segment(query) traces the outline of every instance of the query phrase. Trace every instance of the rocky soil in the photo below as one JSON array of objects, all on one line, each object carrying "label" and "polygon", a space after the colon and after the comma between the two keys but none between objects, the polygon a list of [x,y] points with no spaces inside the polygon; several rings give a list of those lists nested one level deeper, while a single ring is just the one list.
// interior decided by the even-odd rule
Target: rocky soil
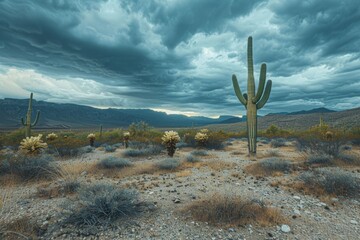
[{"label": "rocky soil", "polygon": [[[212,164],[199,166],[195,165],[184,170],[151,174],[143,174],[118,178],[101,174],[92,174],[86,171],[80,171],[77,177],[81,184],[88,184],[101,182],[113,184],[120,187],[129,187],[136,188],[140,193],[140,198],[148,203],[139,216],[120,220],[111,226],[83,229],[67,226],[61,224],[66,206],[76,199],[76,195],[67,195],[50,198],[42,198],[37,195],[38,187],[45,184],[36,182],[1,188],[2,194],[6,192],[9,200],[1,215],[0,219],[11,222],[22,217],[37,224],[42,232],[40,239],[230,239],[325,239],[359,239],[360,233],[360,200],[341,197],[341,196],[324,198],[311,195],[305,195],[286,186],[271,186],[273,182],[292,181],[296,178],[297,172],[281,174],[277,176],[255,177],[245,172],[244,167],[255,162],[246,156],[246,141],[235,140],[224,150],[208,151],[209,155],[200,158],[202,162],[211,162]],[[215,226],[208,223],[195,221],[187,212],[182,211],[190,202],[205,198],[213,193],[228,194],[235,194],[245,198],[262,200],[270,206],[280,209],[286,220],[281,224],[265,227],[256,224],[237,226]],[[113,153],[107,153],[99,149],[75,159],[62,160],[57,163],[77,166],[90,164],[109,156],[121,156],[123,149],[118,149]],[[289,160],[295,163],[303,161],[303,156],[296,151],[292,145],[286,147],[278,148],[281,158]],[[165,152],[157,156],[128,158],[137,164],[158,161],[167,157]],[[258,161],[265,157],[270,148],[269,144],[259,144]],[[193,149],[186,148],[177,150],[175,158],[184,159]],[[63,180],[59,179],[47,184],[54,187]],[[352,168],[346,170],[354,172],[360,177],[359,168]],[[360,151],[354,147],[352,151]]]}]

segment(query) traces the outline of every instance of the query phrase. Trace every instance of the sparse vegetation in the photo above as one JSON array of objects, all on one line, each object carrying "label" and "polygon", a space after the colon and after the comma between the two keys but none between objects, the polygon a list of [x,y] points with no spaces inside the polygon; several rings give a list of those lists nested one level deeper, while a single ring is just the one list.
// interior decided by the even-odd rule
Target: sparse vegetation
[{"label": "sparse vegetation", "polygon": [[128,160],[128,159],[112,157],[108,157],[100,161],[98,164],[99,167],[109,169],[117,168],[121,168],[128,167],[132,165],[131,161]]},{"label": "sparse vegetation", "polygon": [[54,163],[54,159],[48,155],[36,155],[32,156],[24,155],[12,155],[7,157],[1,161],[3,167],[2,174],[11,174],[15,175],[19,177],[24,181],[38,179],[48,179],[52,177],[56,172],[58,168]]},{"label": "sparse vegetation", "polygon": [[359,187],[360,189],[360,179],[350,172],[344,170],[338,169],[322,168],[312,171],[303,173],[297,178],[303,183],[299,186],[298,184],[297,188],[301,189],[314,194],[319,195],[325,194],[334,195],[346,196],[356,198],[360,197]]},{"label": "sparse vegetation", "polygon": [[280,211],[274,208],[267,207],[265,203],[259,200],[249,200],[243,199],[236,195],[226,194],[222,195],[217,193],[212,195],[203,198],[203,199],[193,202],[186,207],[183,211],[190,213],[194,219],[199,221],[208,222],[212,224],[220,225],[232,226],[250,224],[258,224],[264,226],[275,225],[286,221],[280,212]]},{"label": "sparse vegetation", "polygon": [[70,214],[66,217],[65,224],[72,224],[76,226],[83,227],[102,225],[108,225],[119,219],[136,215],[140,213],[141,202],[140,202],[138,193],[134,190],[126,189],[120,189],[114,186],[107,184],[97,184],[90,186],[86,186],[79,189],[79,194],[78,199],[70,210]]},{"label": "sparse vegetation", "polygon": [[168,158],[166,159],[165,159],[157,163],[156,165],[159,169],[166,170],[173,170],[180,166],[181,163],[179,159],[173,158]]},{"label": "sparse vegetation", "polygon": [[246,169],[248,172],[254,175],[275,175],[279,173],[287,173],[291,171],[292,167],[291,163],[287,160],[282,159],[274,157],[262,160],[261,161],[247,166]]},{"label": "sparse vegetation", "polygon": [[186,157],[186,161],[192,163],[201,161],[192,154],[188,154]]},{"label": "sparse vegetation", "polygon": [[191,152],[192,155],[197,156],[207,156],[208,154],[209,153],[205,150],[195,150]]},{"label": "sparse vegetation", "polygon": [[281,147],[286,146],[286,139],[282,138],[274,138],[276,139],[272,139],[270,143],[270,146],[274,148],[278,148]]}]

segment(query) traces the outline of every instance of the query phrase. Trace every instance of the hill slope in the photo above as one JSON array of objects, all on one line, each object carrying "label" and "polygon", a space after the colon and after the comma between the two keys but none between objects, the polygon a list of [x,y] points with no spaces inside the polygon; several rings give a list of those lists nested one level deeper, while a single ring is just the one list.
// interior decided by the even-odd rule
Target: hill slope
[{"label": "hill slope", "polygon": [[[319,113],[319,112],[312,113],[308,112],[305,114],[299,114],[298,112],[295,114],[285,113],[287,114],[270,114],[264,117],[258,118],[258,128],[261,130],[268,128],[272,124],[284,129],[290,129],[305,130],[312,126],[318,124],[320,117],[323,117],[324,121],[331,126],[335,127],[344,128],[360,127],[360,108],[351,109],[343,111],[335,112],[328,111]],[[235,131],[246,131],[246,122],[240,122],[242,123],[237,123],[222,125],[216,125],[206,126],[210,129],[214,130]]]},{"label": "hill slope", "polygon": [[[40,120],[36,128],[87,128],[98,127],[101,123],[105,128],[126,127],[134,122],[143,121],[155,127],[182,127],[201,126],[211,124],[220,123],[229,119],[239,121],[242,119],[232,116],[221,116],[217,119],[202,117],[188,117],[184,115],[168,114],[147,109],[99,109],[91,107],[73,104],[59,104],[33,100],[33,116],[35,116],[37,110],[41,110],[41,115]],[[20,121],[21,117],[25,117],[28,106],[28,99],[22,99],[24,100],[5,98],[7,99],[0,99],[0,129],[17,128],[21,127]]]}]

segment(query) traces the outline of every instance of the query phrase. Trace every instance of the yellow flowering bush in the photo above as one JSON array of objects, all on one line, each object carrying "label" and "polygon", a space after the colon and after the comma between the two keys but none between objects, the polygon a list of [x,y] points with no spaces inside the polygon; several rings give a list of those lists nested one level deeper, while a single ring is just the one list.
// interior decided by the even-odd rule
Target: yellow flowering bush
[{"label": "yellow flowering bush", "polygon": [[20,142],[20,151],[22,151],[28,154],[34,154],[38,153],[42,150],[46,148],[47,148],[47,143],[44,143],[41,138],[42,138],[42,134],[40,134],[36,137],[28,137],[24,139]]},{"label": "yellow flowering bush", "polygon": [[166,147],[168,152],[168,155],[172,157],[174,155],[176,148],[176,142],[177,144],[180,140],[180,138],[177,132],[175,131],[165,131],[165,132],[162,138],[162,145],[163,143]]},{"label": "yellow flowering bush", "polygon": [[58,139],[58,135],[54,133],[51,133],[47,135],[46,138],[48,140],[52,141],[56,139],[57,137]]}]

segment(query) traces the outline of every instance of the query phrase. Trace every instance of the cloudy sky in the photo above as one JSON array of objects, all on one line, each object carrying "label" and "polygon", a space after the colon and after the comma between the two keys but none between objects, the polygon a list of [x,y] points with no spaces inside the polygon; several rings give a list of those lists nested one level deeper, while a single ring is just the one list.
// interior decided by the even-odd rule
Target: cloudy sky
[{"label": "cloudy sky", "polygon": [[237,75],[241,88],[245,91],[247,78],[246,57],[247,36],[253,36],[256,84],[259,75],[260,63],[267,63],[267,78],[273,80],[273,88],[269,101],[259,113],[305,110],[320,107],[338,110],[360,107],[360,5],[359,0],[172,0],[0,0],[0,98],[26,98],[33,91],[36,99],[62,103],[73,103],[104,108],[110,107],[123,108],[146,108],[190,115],[214,116],[227,114],[241,115],[246,112],[234,94],[231,79],[233,72]]}]

